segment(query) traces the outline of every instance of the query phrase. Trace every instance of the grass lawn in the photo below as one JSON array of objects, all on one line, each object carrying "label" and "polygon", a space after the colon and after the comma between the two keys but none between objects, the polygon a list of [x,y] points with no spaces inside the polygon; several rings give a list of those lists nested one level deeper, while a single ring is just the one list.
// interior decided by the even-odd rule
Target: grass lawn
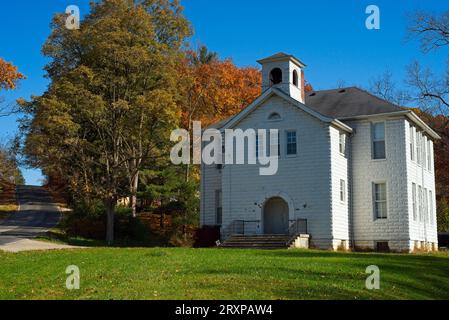
[{"label": "grass lawn", "polygon": [[[307,250],[281,250],[271,251],[249,250],[161,248],[147,249],[99,248],[90,249],[23,253],[15,254],[0,253],[0,299],[449,299],[449,253],[422,255],[360,253],[341,253]],[[365,290],[365,268],[370,265],[377,265],[381,271],[381,290]],[[66,275],[65,270],[68,265],[78,265],[81,276],[81,290],[70,291],[65,288]]]}]

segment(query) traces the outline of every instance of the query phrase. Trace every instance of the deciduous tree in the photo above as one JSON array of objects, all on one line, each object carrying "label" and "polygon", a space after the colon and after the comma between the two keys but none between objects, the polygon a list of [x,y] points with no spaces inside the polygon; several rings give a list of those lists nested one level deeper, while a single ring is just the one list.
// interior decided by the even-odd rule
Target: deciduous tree
[{"label": "deciduous tree", "polygon": [[[417,61],[410,65],[408,69],[408,77],[407,82],[413,91],[415,100],[419,103],[420,108],[428,112],[444,114],[449,114],[449,58],[446,62],[446,70],[441,74],[436,74],[429,69],[422,66]],[[409,31],[410,37],[416,37],[421,43],[422,50],[426,53],[432,50],[440,50],[449,44],[449,10],[440,14],[432,14],[425,12],[417,12],[410,17],[409,26]]]},{"label": "deciduous tree", "polygon": [[[18,70],[14,65],[6,61],[0,57],[0,92],[3,90],[14,90],[19,80],[25,79],[25,76],[21,73]],[[15,109],[8,109],[8,107],[0,107],[0,116],[6,116],[12,113]],[[0,95],[0,103],[2,103],[2,98]]]},{"label": "deciduous tree", "polygon": [[52,25],[52,32],[43,49],[44,54],[51,59],[46,68],[51,83],[47,92],[42,97],[34,97],[31,102],[21,102],[22,110],[30,116],[22,122],[27,135],[24,149],[30,163],[47,171],[68,177],[73,191],[78,195],[87,194],[103,200],[107,213],[107,242],[113,243],[114,218],[115,208],[118,198],[135,195],[139,172],[143,165],[151,159],[167,154],[170,130],[176,126],[180,114],[177,109],[178,81],[179,77],[175,67],[179,58],[180,48],[190,31],[188,23],[182,15],[178,2],[169,0],[105,0],[91,3],[91,11],[82,22],[80,30],[69,30],[65,28],[66,15],[56,15]]},{"label": "deciduous tree", "polygon": [[18,81],[25,78],[25,76],[21,73],[18,70],[15,66],[1,58],[0,59],[0,90],[4,89],[5,90],[11,90],[15,89]]}]

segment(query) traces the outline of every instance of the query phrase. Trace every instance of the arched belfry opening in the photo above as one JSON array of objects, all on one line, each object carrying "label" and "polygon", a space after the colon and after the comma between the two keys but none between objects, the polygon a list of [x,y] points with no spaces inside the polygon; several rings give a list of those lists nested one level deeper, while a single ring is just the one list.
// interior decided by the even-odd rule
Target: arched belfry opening
[{"label": "arched belfry opening", "polygon": [[292,77],[292,81],[294,86],[298,87],[299,82],[298,81],[298,74],[296,70],[294,70],[293,73]]},{"label": "arched belfry opening", "polygon": [[280,68],[274,68],[270,73],[270,81],[271,85],[275,85],[281,83],[282,83],[282,72]]}]

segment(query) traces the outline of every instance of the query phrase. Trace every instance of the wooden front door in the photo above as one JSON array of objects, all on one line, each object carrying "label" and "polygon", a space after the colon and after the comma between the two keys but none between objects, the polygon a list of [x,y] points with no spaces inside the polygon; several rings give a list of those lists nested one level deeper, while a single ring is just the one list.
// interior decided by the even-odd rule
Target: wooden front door
[{"label": "wooden front door", "polygon": [[264,234],[288,234],[289,218],[289,210],[288,205],[282,198],[276,197],[268,200],[265,204],[263,212],[264,230]]}]

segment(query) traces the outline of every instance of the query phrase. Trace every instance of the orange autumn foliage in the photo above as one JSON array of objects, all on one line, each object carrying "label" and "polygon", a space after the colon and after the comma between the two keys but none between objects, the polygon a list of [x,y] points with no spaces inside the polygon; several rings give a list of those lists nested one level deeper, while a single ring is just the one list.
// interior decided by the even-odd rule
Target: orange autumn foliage
[{"label": "orange autumn foliage", "polygon": [[4,59],[0,58],[0,89],[11,90],[15,89],[16,87],[17,81],[18,81],[25,78],[25,77],[22,73],[18,72],[18,71],[17,67],[16,67],[10,63],[6,62]]},{"label": "orange autumn foliage", "polygon": [[193,64],[186,62],[183,66],[183,74],[187,82],[187,87],[185,91],[185,99],[182,108],[182,122],[185,127],[189,127],[189,123],[194,120],[201,121],[204,126],[221,120],[238,112],[256,98],[261,93],[261,76],[258,69],[249,67],[245,68],[239,68],[233,64],[231,60],[226,60],[200,64]]}]

